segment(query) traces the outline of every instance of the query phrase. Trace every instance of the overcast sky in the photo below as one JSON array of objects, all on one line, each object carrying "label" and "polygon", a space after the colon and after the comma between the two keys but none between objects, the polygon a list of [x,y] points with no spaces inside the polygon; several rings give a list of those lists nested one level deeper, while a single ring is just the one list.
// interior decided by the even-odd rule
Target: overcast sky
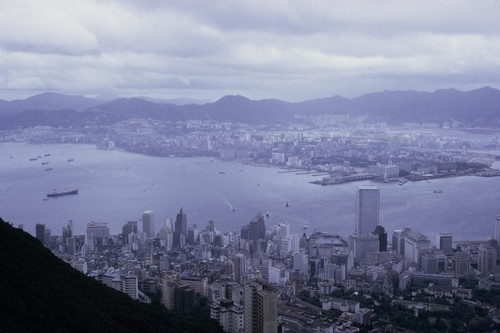
[{"label": "overcast sky", "polygon": [[294,101],[339,95],[351,97],[382,90],[418,90],[431,91],[441,88],[473,89],[485,86],[500,88],[500,4],[495,0],[366,1],[302,0],[236,0],[232,1],[148,0],[113,1],[109,0],[0,0],[0,99],[11,100],[47,91],[94,96],[100,94],[165,98],[187,97],[213,101],[227,94],[241,94],[253,99],[272,98]]}]

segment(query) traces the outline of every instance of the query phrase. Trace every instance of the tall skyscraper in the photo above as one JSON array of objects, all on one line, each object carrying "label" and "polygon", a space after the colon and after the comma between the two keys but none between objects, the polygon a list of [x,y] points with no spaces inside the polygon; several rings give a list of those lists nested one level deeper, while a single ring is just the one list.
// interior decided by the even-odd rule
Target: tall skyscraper
[{"label": "tall skyscraper", "polygon": [[355,233],[360,234],[374,233],[375,229],[379,224],[380,196],[380,192],[378,188],[372,185],[366,185],[358,188],[357,195],[356,223],[355,228]]},{"label": "tall skyscraper", "polygon": [[181,245],[181,237],[182,235],[184,239],[187,239],[188,234],[187,233],[187,217],[185,211],[184,213],[182,207],[176,217],[175,225],[174,238],[174,247],[180,247]]},{"label": "tall skyscraper", "polygon": [[52,237],[51,233],[51,229],[47,228],[45,228],[44,233],[44,243],[47,247],[51,248],[52,242],[51,237]]},{"label": "tall skyscraper", "polygon": [[264,239],[265,237],[265,221],[263,215],[259,214],[257,214],[250,222],[249,224],[248,239],[253,240]]},{"label": "tall skyscraper", "polygon": [[257,280],[254,280],[245,282],[244,293],[244,333],[273,333],[277,332],[277,295],[273,288],[265,282]]},{"label": "tall skyscraper", "polygon": [[45,224],[41,224],[37,223],[35,229],[36,227],[36,238],[42,242],[44,245],[45,243]]},{"label": "tall skyscraper", "polygon": [[154,212],[151,210],[145,210],[142,216],[142,221],[143,231],[148,239],[154,238],[155,234],[154,216]]}]

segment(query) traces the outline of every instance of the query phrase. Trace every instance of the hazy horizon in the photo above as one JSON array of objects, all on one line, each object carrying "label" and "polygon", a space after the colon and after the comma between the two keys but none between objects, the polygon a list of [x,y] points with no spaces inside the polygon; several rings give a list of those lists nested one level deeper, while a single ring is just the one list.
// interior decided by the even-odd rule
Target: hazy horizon
[{"label": "hazy horizon", "polygon": [[108,1],[74,1],[52,0],[43,2],[26,0],[1,3],[0,38],[0,97],[9,100],[23,98],[46,91],[89,96],[103,95],[136,96],[167,99],[180,97],[214,101],[225,95],[242,95],[255,100],[273,98],[294,102],[337,95],[351,98],[375,91],[394,90],[432,91],[445,88],[471,90],[486,86],[500,88],[498,49],[500,36],[499,7],[496,1],[442,1],[438,3],[385,1],[381,3],[366,1],[335,2],[275,1],[271,3],[258,1],[216,2]]},{"label": "hazy horizon", "polygon": [[227,96],[241,96],[249,99],[255,101],[274,99],[292,103],[328,98],[338,96],[349,99],[355,99],[364,95],[385,92],[394,92],[398,91],[403,92],[409,92],[411,91],[433,93],[440,90],[457,90],[461,92],[468,92],[485,88],[491,88],[496,90],[500,90],[500,88],[484,86],[468,89],[459,89],[452,87],[445,87],[432,90],[394,89],[390,89],[375,91],[370,91],[354,96],[347,96],[336,94],[325,96],[311,97],[310,99],[300,100],[285,100],[272,97],[266,98],[251,98],[247,96],[239,94],[230,94],[219,96],[212,100],[207,100],[195,98],[191,98],[182,96],[162,97],[154,97],[134,95],[123,96],[121,95],[108,95],[110,96],[71,93],[67,93],[55,91],[42,91],[32,94],[22,95],[24,96],[12,99],[8,99],[0,96],[0,100],[10,102],[18,100],[24,100],[39,95],[50,93],[59,94],[67,96],[80,96],[100,101],[105,102],[117,99],[126,98],[136,98],[143,99],[155,102],[165,102],[179,100],[191,100],[197,102],[193,104],[213,103]]}]

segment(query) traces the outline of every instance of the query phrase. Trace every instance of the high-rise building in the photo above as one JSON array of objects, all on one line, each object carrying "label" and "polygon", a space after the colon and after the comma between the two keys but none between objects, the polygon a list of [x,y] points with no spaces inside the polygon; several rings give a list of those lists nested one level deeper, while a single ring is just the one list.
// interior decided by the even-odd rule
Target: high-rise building
[{"label": "high-rise building", "polygon": [[350,236],[348,240],[349,244],[349,248],[353,253],[355,259],[365,259],[368,253],[375,252],[379,252],[379,239],[378,235],[372,234],[354,234]]},{"label": "high-rise building", "polygon": [[275,291],[271,286],[264,282],[259,280],[253,280],[245,282],[244,293],[244,333],[276,333],[278,328],[277,321],[277,296]]},{"label": "high-rise building", "polygon": [[456,252],[453,256],[453,262],[455,273],[461,275],[459,274],[464,274],[469,272],[470,268],[471,258],[469,254],[465,252]]},{"label": "high-rise building", "polygon": [[232,333],[240,333],[244,328],[244,312],[243,307],[235,305],[233,300],[222,299],[216,302],[212,303],[211,308],[211,318],[217,320],[222,327],[225,332]]},{"label": "high-rise building", "polygon": [[188,235],[187,230],[187,217],[185,211],[184,213],[182,207],[176,217],[175,225],[174,238],[174,247],[180,247],[181,245],[181,240],[182,238],[187,239]]},{"label": "high-rise building", "polygon": [[142,216],[142,223],[143,231],[148,239],[154,238],[155,234],[154,216],[154,212],[151,210],[145,210]]},{"label": "high-rise building", "polygon": [[37,223],[35,229],[36,227],[36,238],[42,242],[44,245],[45,243],[45,224],[41,224]]},{"label": "high-rise building", "polygon": [[405,248],[405,238],[408,233],[412,231],[409,227],[404,229],[395,230],[393,231],[392,244],[392,250],[397,254],[404,256],[405,254],[404,250]]},{"label": "high-rise building", "polygon": [[443,253],[448,256],[452,254],[452,235],[447,233],[440,233],[436,235],[436,248],[442,250]]},{"label": "high-rise building", "polygon": [[496,216],[495,227],[495,238],[500,244],[500,215],[498,215]]},{"label": "high-rise building", "polygon": [[405,258],[416,263],[421,264],[421,254],[426,250],[430,249],[430,240],[424,235],[418,232],[413,232],[411,231],[406,234],[405,238],[404,253]]},{"label": "high-rise building", "polygon": [[162,302],[167,309],[171,310],[175,310],[175,290],[179,283],[179,277],[177,273],[171,272],[167,272],[162,278]]},{"label": "high-rise building", "polygon": [[194,290],[190,288],[187,284],[179,285],[175,290],[175,309],[176,311],[188,313],[192,311],[194,304]]},{"label": "high-rise building", "polygon": [[138,299],[138,277],[132,274],[127,274],[129,275],[124,276],[122,280],[122,291],[127,294],[132,298],[134,299]]},{"label": "high-rise building", "polygon": [[187,243],[191,245],[193,245],[195,242],[195,232],[194,227],[189,227],[188,230]]},{"label": "high-rise building", "polygon": [[47,247],[51,248],[52,242],[52,240],[51,229],[47,228],[45,228],[44,233],[44,243]]},{"label": "high-rise building", "polygon": [[105,244],[107,239],[109,239],[110,235],[109,228],[107,223],[99,223],[94,221],[87,224],[86,232],[87,236],[85,241],[89,252],[93,252],[97,248]]},{"label": "high-rise building", "polygon": [[62,228],[62,243],[64,250],[65,253],[67,253],[68,249],[68,239],[72,238],[73,236],[73,224],[72,220],[69,220],[67,226]]},{"label": "high-rise building", "polygon": [[256,240],[265,238],[265,221],[263,215],[259,214],[254,217],[254,218],[249,224],[248,235],[248,239],[256,241]]},{"label": "high-rise building", "polygon": [[479,246],[478,257],[478,270],[482,273],[491,273],[495,271],[497,258],[497,252],[495,248],[487,245],[483,244]]},{"label": "high-rise building", "polygon": [[[122,235],[124,236],[128,236],[131,233],[136,233],[138,232],[138,228],[137,221],[128,221],[127,223],[123,225],[122,230]],[[125,237],[126,240],[127,237]]]},{"label": "high-rise building", "polygon": [[375,229],[379,224],[380,196],[380,192],[378,188],[372,185],[366,185],[358,188],[357,195],[356,223],[355,228],[355,234],[362,234],[373,233]]},{"label": "high-rise building", "polygon": [[224,285],[226,293],[225,298],[226,298],[233,301],[238,305],[242,303],[241,302],[243,294],[243,289],[241,285],[235,282],[231,282],[227,281],[228,282],[224,282]]},{"label": "high-rise building", "polygon": [[245,279],[246,276],[247,266],[246,258],[244,254],[238,253],[233,260],[234,266],[234,281],[238,283],[243,283]]},{"label": "high-rise building", "polygon": [[298,270],[306,274],[308,273],[309,266],[308,257],[304,252],[295,252],[293,256],[293,266],[294,270]]},{"label": "high-rise building", "polygon": [[386,232],[384,227],[379,225],[379,226],[376,227],[374,233],[378,235],[379,239],[379,251],[382,252],[387,252],[387,232]]},{"label": "high-rise building", "polygon": [[441,251],[435,251],[429,250],[431,251],[425,251],[421,256],[421,267],[424,272],[428,274],[435,274],[447,271],[447,256]]}]

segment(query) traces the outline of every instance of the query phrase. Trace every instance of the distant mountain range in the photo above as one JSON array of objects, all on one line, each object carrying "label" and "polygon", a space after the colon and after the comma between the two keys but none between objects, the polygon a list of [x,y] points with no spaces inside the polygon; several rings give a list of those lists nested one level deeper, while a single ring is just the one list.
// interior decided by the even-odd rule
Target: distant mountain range
[{"label": "distant mountain range", "polygon": [[438,90],[434,92],[402,91],[388,91],[366,94],[356,98],[346,98],[339,96],[293,103],[274,99],[252,100],[242,96],[225,96],[213,103],[197,104],[185,104],[187,100],[180,100],[177,104],[171,103],[167,100],[148,100],[144,98],[120,98],[107,102],[74,95],[69,96],[55,93],[46,93],[33,96],[23,100],[6,101],[0,100],[0,128],[21,127],[44,125],[63,127],[93,125],[97,124],[106,125],[133,118],[143,118],[164,121],[209,120],[255,124],[289,124],[303,121],[311,116],[324,115],[349,115],[353,117],[361,117],[369,122],[386,122],[392,124],[411,122],[425,123],[429,122],[442,123],[446,121],[457,121],[469,126],[500,127],[500,90],[488,87],[478,89],[466,92],[453,89]]}]

